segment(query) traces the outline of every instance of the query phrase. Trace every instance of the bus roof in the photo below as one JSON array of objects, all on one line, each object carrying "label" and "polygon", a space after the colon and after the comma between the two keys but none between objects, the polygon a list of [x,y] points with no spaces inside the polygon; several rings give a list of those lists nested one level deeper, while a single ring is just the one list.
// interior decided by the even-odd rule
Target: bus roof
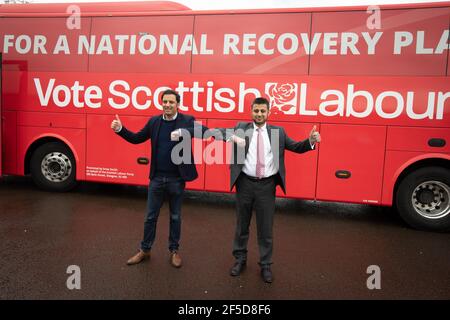
[{"label": "bus roof", "polygon": [[[325,12],[348,11],[366,11],[368,6],[317,7],[309,8],[261,9],[244,9],[222,10],[192,10],[187,6],[171,1],[133,1],[131,2],[112,2],[68,3],[10,4],[0,4],[0,17],[65,17],[74,13],[66,11],[70,5],[76,5],[83,16],[136,16],[157,15],[216,14],[270,13],[299,12]],[[401,4],[381,5],[377,6],[382,9],[398,9],[448,7],[450,6],[450,0],[443,2],[418,3],[410,4]]]},{"label": "bus roof", "polygon": [[191,10],[187,6],[171,1],[132,1],[130,2],[98,2],[76,3],[41,3],[35,4],[31,3],[21,4],[4,4],[0,5],[0,13],[3,15],[15,15],[20,14],[29,16],[34,15],[38,16],[43,15],[62,14],[66,15],[67,8],[71,5],[75,5],[79,8],[83,15],[113,15],[135,13],[145,14],[147,13],[163,11],[182,11]]}]

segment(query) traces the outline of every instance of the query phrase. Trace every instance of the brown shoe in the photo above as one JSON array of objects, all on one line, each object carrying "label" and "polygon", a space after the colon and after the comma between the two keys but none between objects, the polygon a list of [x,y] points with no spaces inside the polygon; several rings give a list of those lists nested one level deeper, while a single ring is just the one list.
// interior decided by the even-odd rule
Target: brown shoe
[{"label": "brown shoe", "polygon": [[177,251],[174,251],[170,252],[170,262],[172,266],[176,268],[180,268],[182,264],[182,260],[178,252]]},{"label": "brown shoe", "polygon": [[132,265],[137,264],[141,262],[146,259],[150,258],[150,251],[146,253],[141,250],[138,253],[132,257],[127,261],[127,265]]}]

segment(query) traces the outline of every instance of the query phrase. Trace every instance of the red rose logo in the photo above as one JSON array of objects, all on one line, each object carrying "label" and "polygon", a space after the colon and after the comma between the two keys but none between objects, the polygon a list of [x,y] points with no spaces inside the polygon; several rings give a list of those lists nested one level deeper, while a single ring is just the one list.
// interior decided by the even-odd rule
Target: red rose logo
[{"label": "red rose logo", "polygon": [[267,94],[271,97],[271,112],[275,112],[276,114],[280,113],[279,110],[283,113],[290,113],[295,106],[289,102],[296,98],[297,89],[294,84],[284,83],[286,84],[273,84],[269,86],[267,90]]}]

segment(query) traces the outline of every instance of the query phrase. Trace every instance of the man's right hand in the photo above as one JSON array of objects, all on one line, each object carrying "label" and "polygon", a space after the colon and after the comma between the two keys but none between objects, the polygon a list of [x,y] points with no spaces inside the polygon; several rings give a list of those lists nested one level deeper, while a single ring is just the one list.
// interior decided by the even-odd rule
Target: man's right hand
[{"label": "man's right hand", "polygon": [[122,124],[118,115],[116,114],[114,119],[111,124],[111,128],[116,132],[119,132],[122,128]]},{"label": "man's right hand", "polygon": [[230,140],[235,143],[240,147],[245,147],[246,143],[245,139],[239,137],[235,135],[231,136]]}]

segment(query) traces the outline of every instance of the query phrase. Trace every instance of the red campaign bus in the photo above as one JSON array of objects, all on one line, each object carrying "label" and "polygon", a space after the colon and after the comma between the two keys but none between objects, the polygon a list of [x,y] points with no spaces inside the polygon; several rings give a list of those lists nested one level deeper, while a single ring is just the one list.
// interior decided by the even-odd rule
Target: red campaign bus
[{"label": "red campaign bus", "polygon": [[[271,100],[270,122],[284,127],[289,135],[296,140],[305,139],[315,124],[323,139],[316,151],[301,155],[286,153],[287,195],[278,190],[276,195],[294,198],[388,206],[395,205],[406,222],[416,228],[440,231],[450,230],[450,139],[449,42],[450,2],[394,6],[252,10],[195,11],[174,2],[133,2],[129,3],[0,5],[0,49],[2,56],[1,125],[1,175],[31,175],[38,186],[55,191],[68,191],[79,181],[148,185],[149,144],[131,145],[113,133],[109,125],[117,113],[128,128],[135,131],[141,129],[150,117],[161,113],[160,93],[170,86],[181,94],[180,110],[191,115],[208,127],[234,127],[237,121],[250,121],[250,103],[257,96],[264,95]],[[193,139],[199,179],[187,184],[188,189],[229,193],[229,172],[227,164],[212,160],[215,148],[225,150],[220,156],[224,163],[231,147],[224,142]]]}]

